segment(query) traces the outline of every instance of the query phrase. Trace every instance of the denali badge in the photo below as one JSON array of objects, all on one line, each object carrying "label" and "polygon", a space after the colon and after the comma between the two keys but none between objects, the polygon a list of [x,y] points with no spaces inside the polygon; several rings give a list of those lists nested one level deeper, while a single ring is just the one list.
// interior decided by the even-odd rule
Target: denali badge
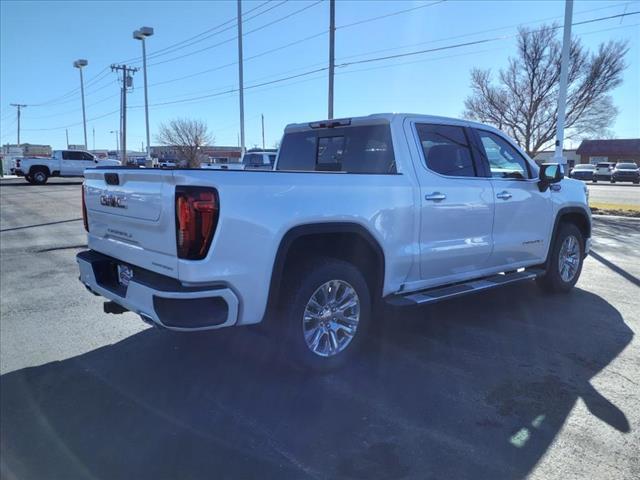
[{"label": "denali badge", "polygon": [[112,194],[104,194],[100,196],[100,204],[104,206],[110,207],[123,208],[127,208],[126,202],[126,198],[123,196]]}]

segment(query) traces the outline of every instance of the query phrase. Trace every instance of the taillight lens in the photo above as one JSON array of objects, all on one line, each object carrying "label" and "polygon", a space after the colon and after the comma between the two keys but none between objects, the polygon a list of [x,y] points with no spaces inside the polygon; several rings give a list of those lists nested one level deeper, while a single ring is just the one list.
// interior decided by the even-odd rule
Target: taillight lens
[{"label": "taillight lens", "polygon": [[194,260],[203,259],[207,254],[217,225],[219,214],[219,203],[216,189],[201,187],[179,187],[176,190],[176,237],[177,253],[179,258]]},{"label": "taillight lens", "polygon": [[15,163],[16,165],[16,167],[20,167],[20,159],[16,159]]},{"label": "taillight lens", "polygon": [[87,232],[89,231],[87,214],[85,196],[85,185],[83,184],[81,188],[82,190],[82,209],[83,221],[84,227]]}]

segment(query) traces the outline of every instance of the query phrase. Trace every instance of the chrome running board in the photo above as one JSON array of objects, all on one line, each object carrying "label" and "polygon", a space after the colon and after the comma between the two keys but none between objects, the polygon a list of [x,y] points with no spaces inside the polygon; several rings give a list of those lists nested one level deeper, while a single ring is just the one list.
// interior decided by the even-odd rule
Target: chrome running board
[{"label": "chrome running board", "polygon": [[469,281],[443,286],[436,287],[406,294],[397,294],[389,297],[385,300],[388,305],[397,307],[428,304],[486,290],[521,281],[534,279],[544,273],[544,269],[534,268],[524,270],[498,274]]}]

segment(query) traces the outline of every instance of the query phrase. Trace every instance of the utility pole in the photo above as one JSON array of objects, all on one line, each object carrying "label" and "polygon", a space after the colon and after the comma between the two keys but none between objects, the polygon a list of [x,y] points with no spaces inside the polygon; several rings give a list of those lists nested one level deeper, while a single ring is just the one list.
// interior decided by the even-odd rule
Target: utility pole
[{"label": "utility pole", "polygon": [[243,58],[242,35],[242,15],[241,0],[237,0],[237,17],[238,39],[238,54],[239,76],[239,94],[240,116],[240,135],[241,151],[244,155],[245,147],[244,117],[244,103],[243,80]]},{"label": "utility pole", "polygon": [[126,135],[126,100],[127,88],[131,87],[133,83],[133,77],[130,75],[138,71],[138,68],[128,67],[125,65],[119,65],[111,64],[111,71],[122,71],[122,79],[123,81],[121,93],[121,143],[122,159],[121,161],[123,165],[127,165]]},{"label": "utility pole", "polygon": [[333,105],[334,103],[334,79],[335,57],[335,0],[330,0],[330,17],[329,40],[329,70],[328,109],[328,119],[333,119],[334,111]]},{"label": "utility pole", "polygon": [[66,143],[68,149],[69,144],[69,140],[68,129],[65,129],[66,133]]},{"label": "utility pole", "polygon": [[20,124],[21,118],[21,109],[27,107],[27,105],[23,104],[9,104],[17,108],[17,145],[19,148],[20,144],[20,134],[21,122]]},{"label": "utility pole", "polygon": [[261,114],[262,133],[262,145],[263,151],[265,148],[265,143],[264,126],[264,116],[265,115]]},{"label": "utility pole", "polygon": [[565,0],[565,10],[564,27],[563,44],[561,60],[560,82],[558,98],[558,106],[557,133],[555,147],[554,162],[562,164],[566,164],[566,159],[563,155],[564,127],[565,123],[566,105],[567,87],[568,79],[569,57],[571,42],[571,28],[572,20],[573,0]]},{"label": "utility pole", "polygon": [[95,127],[92,127],[93,141],[93,150],[95,150]]}]

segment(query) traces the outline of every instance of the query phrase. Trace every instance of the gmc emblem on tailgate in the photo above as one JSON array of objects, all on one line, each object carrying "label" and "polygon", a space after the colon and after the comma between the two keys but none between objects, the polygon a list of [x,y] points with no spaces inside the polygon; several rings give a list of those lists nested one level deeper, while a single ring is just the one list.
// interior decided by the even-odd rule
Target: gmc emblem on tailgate
[{"label": "gmc emblem on tailgate", "polygon": [[100,203],[102,206],[120,208],[127,208],[126,202],[126,198],[122,195],[110,194],[102,194],[100,197]]}]

